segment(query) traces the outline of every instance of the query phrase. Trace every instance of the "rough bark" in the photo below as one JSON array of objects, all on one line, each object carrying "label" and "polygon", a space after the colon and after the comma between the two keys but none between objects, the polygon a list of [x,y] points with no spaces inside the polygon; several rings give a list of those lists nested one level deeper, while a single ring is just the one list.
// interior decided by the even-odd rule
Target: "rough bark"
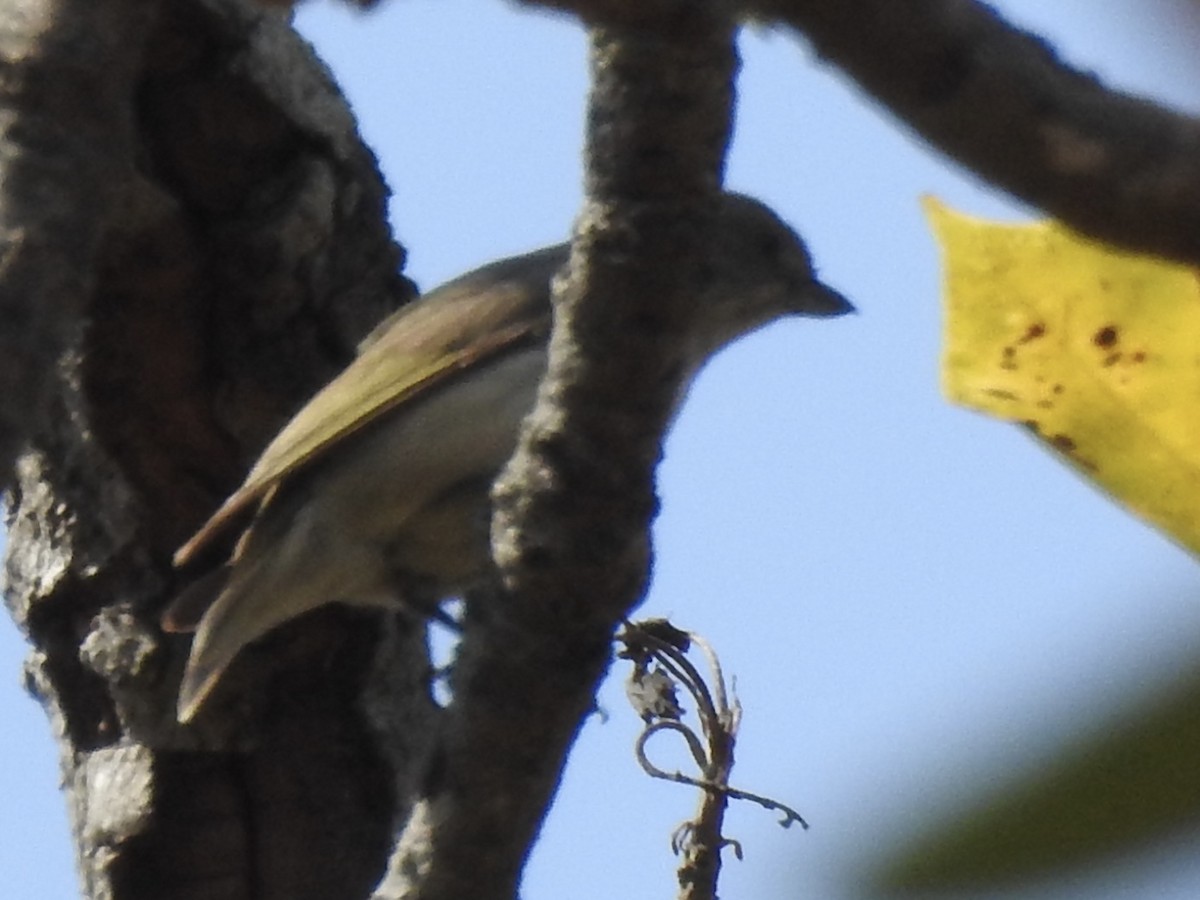
[{"label": "rough bark", "polygon": [[[669,341],[683,316],[702,226],[720,185],[732,100],[732,24],[696,0],[555,2],[591,23],[595,82],[589,118],[587,195],[568,279],[560,286],[550,375],[517,455],[498,488],[494,536],[500,579],[471,600],[453,687],[456,702],[442,715],[430,701],[423,631],[409,622],[331,607],[279,630],[237,662],[210,713],[189,730],[173,723],[174,692],[187,642],[163,637],[156,614],[179,586],[169,554],[231,487],[286,415],[349,358],[357,337],[411,293],[385,222],[384,187],[329,76],[287,25],[286,13],[240,0],[20,0],[0,9],[0,317],[0,466],[13,483],[6,602],[33,645],[27,674],[58,735],[85,889],[90,898],[193,898],[510,897],[608,659],[613,628],[639,600],[649,567],[654,468],[681,373]],[[754,0],[744,5],[787,22],[930,140],[979,172],[1096,236],[1177,258],[1200,262],[1200,130],[1193,120],[1105,90],[976,2]]]},{"label": "rough bark", "polygon": [[973,0],[915,0],[900,4],[887,0],[744,0],[742,9],[795,28],[823,58],[854,78],[861,87],[934,146],[987,181],[1058,218],[1080,232],[1114,245],[1200,265],[1200,121],[1148,100],[1109,89],[1093,74],[1069,66],[1046,39],[1014,27],[987,4]]},{"label": "rough bark", "polygon": [[[29,342],[21,374],[47,385],[37,417],[10,403],[26,445],[14,470],[6,601],[34,648],[27,666],[29,683],[44,704],[58,739],[85,894],[91,898],[365,897],[379,878],[429,730],[428,661],[420,629],[335,608],[283,630],[239,663],[224,708],[191,730],[173,724],[172,699],[187,641],[166,639],[156,626],[157,613],[179,584],[169,565],[170,552],[239,479],[247,463],[293,408],[350,358],[357,338],[411,293],[385,222],[385,188],[329,75],[280,14],[233,0],[150,2],[131,0],[30,0],[0,13],[5,54],[29,71],[5,70],[6,106],[30,126],[7,134],[22,152],[5,158],[3,300],[28,304],[51,325],[6,314],[5,331]],[[9,379],[6,396],[26,389]]]}]

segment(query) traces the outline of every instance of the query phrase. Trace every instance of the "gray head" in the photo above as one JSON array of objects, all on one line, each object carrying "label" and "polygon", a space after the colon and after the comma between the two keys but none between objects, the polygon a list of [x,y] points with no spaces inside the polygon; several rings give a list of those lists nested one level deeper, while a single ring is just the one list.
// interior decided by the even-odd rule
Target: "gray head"
[{"label": "gray head", "polygon": [[702,302],[708,314],[703,323],[701,341],[709,343],[708,352],[714,352],[727,343],[783,316],[835,317],[853,312],[855,308],[843,296],[816,279],[809,253],[800,237],[768,207],[753,198],[737,194],[727,194],[722,197],[713,240],[713,250],[706,261]]},{"label": "gray head", "polygon": [[[698,315],[693,323],[694,356],[698,363],[739,337],[784,316],[836,317],[855,311],[847,299],[816,279],[807,249],[800,237],[767,206],[749,196],[727,193],[721,196],[708,251],[699,276]],[[565,243],[488,264],[440,286],[424,299],[446,301],[478,295],[481,288],[538,309],[549,305],[551,280],[567,263],[571,246]],[[410,315],[412,307],[403,308],[382,322],[359,346],[362,352],[398,322]]]}]

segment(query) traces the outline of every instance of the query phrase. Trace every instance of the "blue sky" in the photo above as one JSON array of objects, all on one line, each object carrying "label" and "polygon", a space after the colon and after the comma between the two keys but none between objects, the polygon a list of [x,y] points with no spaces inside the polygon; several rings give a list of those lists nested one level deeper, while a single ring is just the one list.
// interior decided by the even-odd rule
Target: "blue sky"
[{"label": "blue sky", "polygon": [[[745,846],[746,859],[727,862],[722,895],[850,898],[854,874],[936,815],[1036,764],[1082,729],[1099,729],[1121,706],[1186,671],[1200,646],[1200,573],[1193,559],[1113,505],[1015,429],[944,404],[938,389],[939,289],[937,254],[917,202],[927,192],[973,214],[1015,219],[1029,214],[925,148],[800,43],[780,33],[751,30],[742,39],[744,71],[728,184],[769,202],[807,238],[824,278],[856,301],[862,315],[833,323],[787,322],[750,337],[723,354],[703,372],[666,447],[654,585],[642,611],[701,632],[715,644],[746,708],[734,782],[797,806],[814,827],[808,832],[781,829],[759,808],[735,804],[726,830]],[[322,0],[311,0],[298,19],[347,91],[394,190],[392,214],[398,238],[410,249],[409,271],[425,288],[484,261],[564,239],[578,204],[585,68],[583,34],[571,21],[477,0],[405,0],[364,16]],[[669,833],[694,807],[687,789],[647,781],[631,758],[637,723],[614,676],[600,698],[609,718],[588,723],[528,871],[524,897],[617,896],[638,900],[671,896],[674,885]],[[54,751],[41,710],[20,689],[21,638],[14,627],[0,625],[0,715],[5,724],[0,772],[0,870],[29,897],[73,897],[75,884]],[[1200,108],[1192,31],[1179,27],[1187,2],[1001,2],[1014,20],[1052,36],[1069,59],[1132,91],[1153,94],[1189,110]],[[1050,885],[1020,895],[1035,900],[1093,897],[1195,897],[1200,868],[1182,842],[1105,871],[1102,880]],[[683,759],[664,741],[662,762]]]}]

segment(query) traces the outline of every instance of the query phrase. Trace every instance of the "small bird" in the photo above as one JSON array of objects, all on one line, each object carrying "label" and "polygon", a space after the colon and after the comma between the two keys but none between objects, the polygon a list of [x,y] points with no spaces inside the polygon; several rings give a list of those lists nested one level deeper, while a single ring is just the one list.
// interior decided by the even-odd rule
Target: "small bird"
[{"label": "small bird", "polygon": [[[165,631],[196,631],[178,697],[177,720],[190,722],[241,649],[279,625],[332,601],[391,608],[427,604],[458,594],[490,566],[488,531],[490,485],[515,448],[520,424],[531,409],[545,366],[551,319],[551,281],[568,259],[569,245],[563,244],[486,265],[446,284],[390,316],[365,339],[355,360],[307,403],[268,445],[241,485],[175,555],[175,566],[188,566],[253,513],[226,565],[193,583],[164,612]],[[727,343],[784,315],[831,317],[854,311],[849,301],[817,281],[802,240],[766,206],[746,196],[725,194],[716,221],[705,286],[696,302],[692,374]]]}]

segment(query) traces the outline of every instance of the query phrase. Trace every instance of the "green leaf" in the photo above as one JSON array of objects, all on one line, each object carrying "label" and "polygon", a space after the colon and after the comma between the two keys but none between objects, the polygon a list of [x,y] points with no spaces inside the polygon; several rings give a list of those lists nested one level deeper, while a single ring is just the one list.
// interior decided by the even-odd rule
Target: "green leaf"
[{"label": "green leaf", "polygon": [[882,865],[872,880],[885,891],[992,889],[1063,873],[1147,847],[1156,840],[1200,821],[1200,676],[1200,671],[1154,698],[1104,732],[1078,742],[1041,771],[1002,791],[967,815],[942,825]]}]

